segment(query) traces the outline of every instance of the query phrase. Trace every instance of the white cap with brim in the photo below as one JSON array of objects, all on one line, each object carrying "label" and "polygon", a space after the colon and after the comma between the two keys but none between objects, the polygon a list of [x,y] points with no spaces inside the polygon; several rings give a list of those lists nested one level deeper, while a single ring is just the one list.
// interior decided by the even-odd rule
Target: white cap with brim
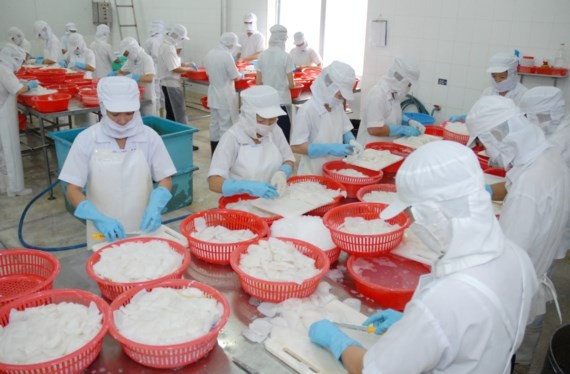
[{"label": "white cap with brim", "polygon": [[486,71],[488,73],[502,73],[506,71],[514,72],[518,64],[518,60],[516,56],[506,53],[499,53],[494,55],[493,55],[489,61],[489,65]]},{"label": "white cap with brim", "polygon": [[128,77],[104,77],[99,82],[97,86],[97,91],[99,100],[107,111],[119,113],[138,111],[140,108],[140,93],[136,81]]},{"label": "white cap with brim", "polygon": [[466,117],[466,124],[470,136],[468,141],[467,146],[471,146],[479,135],[489,131],[495,127],[522,113],[513,100],[499,95],[490,95],[481,97],[473,106]]},{"label": "white cap with brim", "polygon": [[242,91],[240,96],[242,101],[242,110],[248,112],[252,112],[264,118],[274,118],[279,116],[286,115],[286,112],[281,109],[280,104],[279,96],[276,90],[269,86],[262,85],[258,86],[254,86]]},{"label": "white cap with brim", "polygon": [[354,69],[349,65],[345,63],[337,61],[333,61],[326,69],[329,76],[333,83],[337,85],[342,95],[346,100],[350,100],[354,99],[354,94],[353,89],[356,81],[356,77]]}]

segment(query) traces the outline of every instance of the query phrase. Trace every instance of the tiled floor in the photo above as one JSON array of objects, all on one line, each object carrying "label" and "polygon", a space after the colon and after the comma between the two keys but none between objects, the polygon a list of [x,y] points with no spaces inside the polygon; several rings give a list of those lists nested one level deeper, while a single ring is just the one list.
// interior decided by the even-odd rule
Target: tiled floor
[{"label": "tiled floor", "polygon": [[[25,242],[32,246],[51,248],[76,245],[85,242],[85,232],[83,224],[66,211],[61,187],[57,185],[54,190],[55,199],[47,200],[47,194],[39,198],[31,205],[23,225],[22,236]],[[18,237],[18,224],[23,211],[32,198],[48,186],[42,152],[36,151],[23,157],[25,172],[26,186],[33,189],[32,196],[9,198],[5,194],[0,196],[0,249],[24,247]],[[194,162],[200,169],[193,174],[193,203],[187,207],[168,213],[162,218],[165,220],[216,207],[219,195],[209,191],[206,180],[210,161],[210,149],[208,129],[209,118],[203,116],[207,113],[189,108],[188,112],[192,127],[200,128],[200,132],[194,134],[194,143],[201,148],[194,153]],[[556,263],[553,279],[558,291],[558,295],[563,317],[563,323],[567,324],[570,313],[570,257]],[[549,305],[547,316],[541,340],[529,373],[540,373],[552,334],[560,325],[553,305]],[[50,151],[50,164],[52,170],[57,170],[57,161],[53,147]],[[80,249],[55,252],[58,257],[62,258],[78,251],[85,251],[84,247]],[[31,144],[38,144],[37,136],[29,135],[21,138]],[[178,230],[180,220],[167,225]]]}]

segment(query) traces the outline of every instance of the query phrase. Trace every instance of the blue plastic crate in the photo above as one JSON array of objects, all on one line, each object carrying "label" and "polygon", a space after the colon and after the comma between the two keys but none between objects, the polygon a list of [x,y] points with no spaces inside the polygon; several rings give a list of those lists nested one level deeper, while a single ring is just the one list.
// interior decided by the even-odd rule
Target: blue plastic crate
[{"label": "blue plastic crate", "polygon": [[414,112],[404,112],[403,114],[407,116],[408,118],[419,122],[424,125],[433,125],[435,122],[435,118],[432,116],[427,114]]}]

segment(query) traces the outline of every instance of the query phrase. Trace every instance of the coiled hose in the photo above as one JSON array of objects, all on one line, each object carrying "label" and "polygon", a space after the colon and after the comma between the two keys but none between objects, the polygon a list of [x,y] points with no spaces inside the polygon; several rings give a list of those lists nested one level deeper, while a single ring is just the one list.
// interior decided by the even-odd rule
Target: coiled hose
[{"label": "coiled hose", "polygon": [[406,95],[407,99],[403,100],[401,103],[401,108],[403,112],[408,106],[412,105],[416,106],[417,109],[419,113],[427,114],[429,115],[430,114],[425,107],[417,98],[412,95],[407,94],[409,95]]}]

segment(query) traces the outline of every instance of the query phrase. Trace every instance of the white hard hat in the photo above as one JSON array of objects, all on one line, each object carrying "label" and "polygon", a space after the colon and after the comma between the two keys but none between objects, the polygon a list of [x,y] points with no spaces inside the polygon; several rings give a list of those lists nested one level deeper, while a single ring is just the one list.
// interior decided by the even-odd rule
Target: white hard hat
[{"label": "white hard hat", "polygon": [[242,110],[246,112],[253,112],[264,118],[273,118],[287,114],[281,109],[280,104],[279,95],[275,89],[269,86],[263,85],[253,86],[241,92]]},{"label": "white hard hat", "polygon": [[473,106],[466,117],[466,124],[470,137],[467,145],[470,146],[480,134],[487,132],[516,116],[521,115],[521,111],[511,99],[498,95],[482,96]]},{"label": "white hard hat", "polygon": [[487,73],[501,73],[507,71],[511,74],[515,72],[518,65],[518,58],[512,54],[506,53],[498,53],[493,55],[489,61],[489,64],[487,69]]},{"label": "white hard hat", "polygon": [[354,69],[349,65],[345,63],[338,61],[334,61],[325,69],[327,70],[322,72],[328,74],[333,83],[337,84],[343,97],[347,100],[352,100],[354,97],[353,89],[356,81],[356,77]]},{"label": "white hard hat", "polygon": [[105,109],[111,112],[120,113],[138,111],[140,107],[140,93],[136,81],[130,78],[121,76],[117,76],[113,77],[105,77],[100,80],[97,86],[97,91],[99,99],[102,103]]}]

